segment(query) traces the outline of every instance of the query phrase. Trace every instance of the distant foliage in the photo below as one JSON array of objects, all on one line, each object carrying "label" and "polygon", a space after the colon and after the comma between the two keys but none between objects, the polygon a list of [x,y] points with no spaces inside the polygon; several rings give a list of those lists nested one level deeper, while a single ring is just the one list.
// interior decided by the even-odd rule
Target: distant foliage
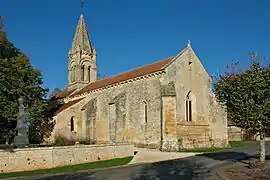
[{"label": "distant foliage", "polygon": [[51,93],[48,98],[51,99],[51,98],[56,96],[61,90],[59,88],[55,88]]},{"label": "distant foliage", "polygon": [[97,79],[97,80],[101,80],[107,77],[108,76],[104,75],[98,74]]}]

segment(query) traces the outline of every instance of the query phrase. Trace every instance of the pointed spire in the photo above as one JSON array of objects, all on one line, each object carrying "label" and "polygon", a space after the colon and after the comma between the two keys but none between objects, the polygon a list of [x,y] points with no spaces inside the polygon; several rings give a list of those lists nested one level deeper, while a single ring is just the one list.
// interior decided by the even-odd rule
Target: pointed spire
[{"label": "pointed spire", "polygon": [[93,52],[93,48],[90,41],[88,32],[86,24],[84,18],[83,14],[81,14],[80,17],[76,30],[76,32],[73,40],[71,52],[75,52],[79,49],[78,48],[81,50],[92,54]]}]

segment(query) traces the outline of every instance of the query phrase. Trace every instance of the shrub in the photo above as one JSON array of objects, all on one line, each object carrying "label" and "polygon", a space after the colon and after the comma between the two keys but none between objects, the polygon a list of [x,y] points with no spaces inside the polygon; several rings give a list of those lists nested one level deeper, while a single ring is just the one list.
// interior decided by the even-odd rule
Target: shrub
[{"label": "shrub", "polygon": [[55,142],[54,145],[58,146],[62,146],[75,145],[75,141],[76,142],[74,139],[70,139],[62,136],[58,136],[55,138]]}]

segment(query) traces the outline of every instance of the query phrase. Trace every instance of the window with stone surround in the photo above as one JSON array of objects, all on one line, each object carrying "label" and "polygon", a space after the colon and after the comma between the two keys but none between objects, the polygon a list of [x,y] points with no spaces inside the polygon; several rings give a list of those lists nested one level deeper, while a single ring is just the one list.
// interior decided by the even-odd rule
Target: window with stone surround
[{"label": "window with stone surround", "polygon": [[91,68],[92,67],[88,66],[88,79],[89,83],[91,79]]},{"label": "window with stone surround", "polygon": [[74,117],[72,116],[70,120],[70,131],[73,132],[74,130]]},{"label": "window with stone surround", "polygon": [[187,93],[186,102],[186,121],[192,121],[192,101],[190,96],[191,92],[190,90],[188,94]]},{"label": "window with stone surround", "polygon": [[147,124],[148,120],[148,116],[147,112],[148,110],[146,101],[143,101],[143,119],[145,124]]},{"label": "window with stone surround", "polygon": [[81,80],[84,81],[84,73],[85,75],[84,68],[85,68],[84,64],[81,68]]}]

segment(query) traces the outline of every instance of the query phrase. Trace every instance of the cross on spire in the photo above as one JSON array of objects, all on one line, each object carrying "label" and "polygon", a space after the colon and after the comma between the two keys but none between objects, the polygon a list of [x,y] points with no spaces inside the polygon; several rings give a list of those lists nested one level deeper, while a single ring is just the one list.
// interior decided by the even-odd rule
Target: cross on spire
[{"label": "cross on spire", "polygon": [[188,42],[187,46],[190,47],[191,47],[191,41],[189,39]]}]

